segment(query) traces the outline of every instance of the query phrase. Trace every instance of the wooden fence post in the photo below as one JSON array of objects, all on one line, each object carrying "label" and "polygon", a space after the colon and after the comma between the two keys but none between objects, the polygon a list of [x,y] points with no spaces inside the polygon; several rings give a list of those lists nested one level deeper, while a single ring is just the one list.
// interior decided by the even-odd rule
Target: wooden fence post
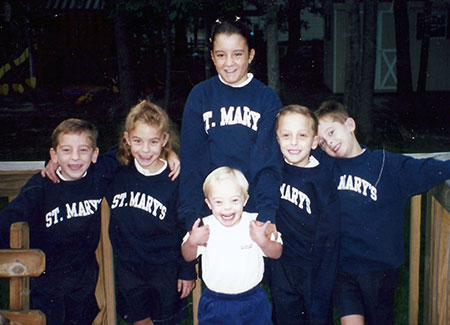
[{"label": "wooden fence post", "polygon": [[424,313],[424,324],[429,325],[440,324],[450,324],[450,180],[434,188],[430,191],[428,196],[429,202],[429,207],[427,215],[427,230],[426,239],[425,262]]},{"label": "wooden fence post", "polygon": [[11,224],[10,239],[10,250],[0,250],[0,277],[10,277],[10,310],[6,311],[0,311],[1,314],[16,325],[46,325],[46,320],[45,316],[41,311],[35,310],[29,310],[29,276],[37,277],[45,270],[45,254],[40,250],[37,249],[29,250],[29,228],[27,223],[23,222]]},{"label": "wooden fence post", "polygon": [[115,293],[114,284],[114,272],[112,248],[109,237],[108,226],[109,228],[110,210],[107,202],[104,198],[101,205],[101,232],[100,241],[96,252],[96,256],[99,266],[99,276],[95,293],[100,311],[93,323],[93,325],[116,325]]},{"label": "wooden fence post", "polygon": [[411,200],[410,230],[410,267],[409,290],[409,325],[418,325],[419,303],[419,279],[420,263],[421,229],[421,195],[416,195]]}]

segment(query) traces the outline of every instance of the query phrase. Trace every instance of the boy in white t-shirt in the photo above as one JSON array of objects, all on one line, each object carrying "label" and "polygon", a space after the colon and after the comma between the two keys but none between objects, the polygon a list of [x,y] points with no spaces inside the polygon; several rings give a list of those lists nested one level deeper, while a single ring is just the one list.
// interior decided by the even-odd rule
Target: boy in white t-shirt
[{"label": "boy in white t-shirt", "polygon": [[267,221],[262,227],[256,225],[255,220],[258,214],[244,212],[243,209],[248,199],[248,183],[244,175],[238,170],[227,167],[220,167],[211,172],[205,180],[203,186],[206,204],[212,210],[212,215],[196,220],[190,233],[186,234],[182,247],[182,252],[186,261],[192,261],[202,254],[202,277],[206,287],[199,302],[198,319],[200,324],[271,324],[271,307],[264,289],[258,285],[262,281],[264,270],[263,256],[276,259],[280,257],[282,252],[282,242],[280,233],[277,240],[270,239],[265,235],[265,231],[271,221]]}]

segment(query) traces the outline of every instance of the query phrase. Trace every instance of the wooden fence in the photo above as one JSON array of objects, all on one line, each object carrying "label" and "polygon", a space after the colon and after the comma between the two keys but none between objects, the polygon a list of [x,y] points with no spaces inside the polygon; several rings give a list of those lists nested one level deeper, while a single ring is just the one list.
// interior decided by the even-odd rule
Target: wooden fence
[{"label": "wooden fence", "polygon": [[[435,325],[450,325],[450,180],[428,191],[427,199],[426,228],[421,230],[421,212],[422,208],[421,195],[411,198],[410,270],[409,299],[409,325],[419,325],[419,304],[420,288],[419,283],[420,275],[419,271],[421,263],[425,263],[424,289],[424,324]],[[99,278],[96,290],[96,295],[100,310],[94,324],[115,325],[117,321],[115,309],[113,267],[112,251],[108,236],[109,214],[109,209],[105,200],[102,204],[102,221],[101,238],[96,253],[100,268]],[[17,194],[28,178],[42,168],[44,162],[12,162],[4,163],[0,162],[0,197],[7,197],[11,199]],[[196,312],[201,291],[200,281],[197,279],[197,285],[193,292],[193,324],[197,324]],[[421,231],[425,231],[425,255],[424,262],[420,260]],[[439,154],[443,160],[450,159],[450,153]],[[434,156],[437,154],[428,154],[424,156]],[[421,157],[425,155],[412,155]]]},{"label": "wooden fence", "polygon": [[0,250],[0,277],[6,277],[10,278],[10,289],[9,310],[0,310],[0,313],[10,321],[17,325],[45,325],[46,321],[45,315],[40,310],[29,310],[29,277],[35,277],[40,276],[45,269],[45,255],[40,249],[30,249],[29,244],[29,231],[28,224],[23,222],[11,224],[10,233],[10,249],[4,249]]}]

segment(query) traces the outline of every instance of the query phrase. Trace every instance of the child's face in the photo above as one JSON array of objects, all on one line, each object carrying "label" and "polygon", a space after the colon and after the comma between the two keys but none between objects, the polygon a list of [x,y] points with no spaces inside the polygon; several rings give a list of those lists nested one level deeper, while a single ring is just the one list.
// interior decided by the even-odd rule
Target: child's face
[{"label": "child's face", "polygon": [[302,114],[296,113],[289,113],[279,116],[277,132],[277,139],[282,153],[285,159],[291,164],[302,168],[308,164],[311,149],[315,149],[318,144],[318,138],[313,130],[313,121],[308,117]]},{"label": "child's face", "polygon": [[53,162],[58,163],[61,168],[61,173],[65,180],[76,180],[81,178],[89,167],[91,163],[95,163],[97,160],[99,149],[92,147],[92,142],[88,134],[84,132],[79,134],[69,133],[61,133],[58,137],[58,144],[56,148],[50,148],[50,155]]},{"label": "child's face", "polygon": [[340,158],[349,158],[357,156],[360,152],[360,148],[356,139],[354,133],[356,127],[353,119],[349,118],[343,123],[336,121],[330,116],[324,116],[319,119],[318,133],[319,137],[319,145],[329,156]]},{"label": "child's face", "polygon": [[163,166],[159,159],[163,149],[168,140],[168,135],[155,126],[137,121],[135,128],[129,132],[124,132],[124,137],[131,149],[132,156],[136,159],[140,166],[146,169],[151,173],[156,172]]},{"label": "child's face", "polygon": [[247,43],[244,37],[239,34],[228,34],[223,33],[216,35],[211,53],[211,57],[218,73],[228,85],[233,86],[240,84],[247,79],[248,66],[254,58],[254,51],[253,49],[249,51]]},{"label": "child's face", "polygon": [[238,224],[242,216],[243,209],[247,201],[243,194],[243,191],[234,177],[231,177],[218,181],[210,186],[209,192],[205,201],[210,209],[212,210],[212,213],[221,224],[227,227],[230,227]]}]

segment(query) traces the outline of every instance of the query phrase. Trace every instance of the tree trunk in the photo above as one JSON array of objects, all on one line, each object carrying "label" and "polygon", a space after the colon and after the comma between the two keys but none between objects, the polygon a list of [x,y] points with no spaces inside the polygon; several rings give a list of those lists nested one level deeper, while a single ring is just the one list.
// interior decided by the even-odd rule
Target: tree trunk
[{"label": "tree trunk", "polygon": [[288,3],[288,57],[292,57],[300,45],[301,31],[300,11],[302,8],[302,1],[296,0],[289,0]]},{"label": "tree trunk", "polygon": [[376,54],[377,22],[377,1],[369,0],[364,0],[363,21],[363,40],[362,44],[363,48],[362,54],[361,83],[361,102],[359,112],[357,116],[358,120],[360,133],[362,137],[361,140],[366,144],[370,142],[372,138],[372,117],[374,88],[375,72]]},{"label": "tree trunk", "polygon": [[360,8],[358,0],[347,0],[348,18],[346,43],[345,74],[345,79],[344,102],[350,115],[356,118],[357,113],[360,103],[361,66],[360,47],[361,49],[360,26]]},{"label": "tree trunk", "polygon": [[119,85],[122,106],[119,112],[117,112],[117,118],[124,118],[130,108],[137,103],[138,95],[138,91],[136,86],[136,82],[130,50],[130,44],[128,36],[126,14],[123,6],[118,6],[117,11],[114,16],[114,23],[117,58],[118,65]]},{"label": "tree trunk", "polygon": [[177,19],[175,23],[175,38],[173,58],[173,64],[175,70],[187,70],[187,61],[186,57],[188,52],[188,44],[186,34],[186,19]]},{"label": "tree trunk", "polygon": [[[405,0],[394,0],[394,14],[396,38],[397,69],[397,93],[399,98],[406,103],[412,96],[412,86],[411,65],[410,56],[409,33],[409,22],[407,10],[407,4]],[[407,106],[411,106],[411,102],[407,105]]]},{"label": "tree trunk", "polygon": [[166,1],[165,20],[164,28],[164,32],[166,43],[166,58],[165,81],[165,91],[163,108],[169,113],[169,104],[171,89],[171,83],[172,49],[171,26],[170,16],[169,1]]},{"label": "tree trunk", "polygon": [[280,94],[280,77],[279,62],[278,39],[277,16],[278,5],[277,1],[272,1],[267,5],[266,22],[267,52],[267,64],[268,84],[271,88],[275,90],[277,94]]},{"label": "tree trunk", "polygon": [[210,53],[210,48],[212,48],[212,44],[210,44],[211,30],[211,25],[213,24],[214,20],[213,20],[216,15],[214,8],[214,4],[209,0],[204,0],[203,7],[203,19],[205,35],[205,41],[203,54],[204,60],[204,69],[205,79],[209,79],[212,75],[212,70],[213,70]]},{"label": "tree trunk", "polygon": [[426,83],[428,71],[429,43],[430,45],[430,22],[432,11],[432,3],[430,0],[426,0],[424,5],[423,28],[423,34],[421,48],[420,61],[418,83],[417,88],[417,92],[418,98],[422,98],[426,90]]}]

